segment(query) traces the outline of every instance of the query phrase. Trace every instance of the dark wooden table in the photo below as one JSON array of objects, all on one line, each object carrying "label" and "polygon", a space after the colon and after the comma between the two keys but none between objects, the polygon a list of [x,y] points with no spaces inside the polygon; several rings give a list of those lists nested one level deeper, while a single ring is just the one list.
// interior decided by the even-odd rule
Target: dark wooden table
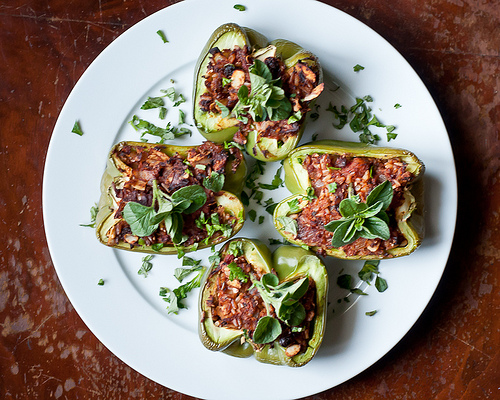
[{"label": "dark wooden table", "polygon": [[[0,251],[0,398],[5,399],[189,399],[138,374],[108,351],[93,335],[75,312],[60,284],[51,261],[44,233],[41,203],[42,175],[47,148],[56,119],[70,91],[88,66],[100,52],[130,26],[175,1],[63,0],[7,0],[0,3],[0,228],[6,243]],[[361,20],[383,36],[407,59],[426,84],[440,109],[448,130],[456,159],[459,188],[458,223],[453,247],[443,279],[425,312],[402,341],[379,362],[344,384],[310,398],[321,399],[500,399],[500,371],[499,279],[500,275],[500,140],[500,4],[495,0],[478,1],[474,0],[330,0],[326,2]]]}]

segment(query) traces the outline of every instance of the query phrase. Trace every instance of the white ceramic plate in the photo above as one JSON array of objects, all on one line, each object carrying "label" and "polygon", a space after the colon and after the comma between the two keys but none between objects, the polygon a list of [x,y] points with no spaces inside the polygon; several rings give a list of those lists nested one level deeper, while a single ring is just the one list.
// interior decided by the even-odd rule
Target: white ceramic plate
[{"label": "white ceramic plate", "polygon": [[[241,12],[233,9],[234,1],[189,0],[169,7],[141,21],[118,38],[93,62],[72,91],[56,124],[47,156],[43,188],[43,211],[50,252],[62,285],[75,308],[94,334],[116,355],[133,368],[156,382],[192,396],[221,399],[290,399],[314,394],[344,382],[376,362],[400,340],[415,322],[429,301],[440,279],[447,260],[455,227],[457,191],[454,162],[446,130],[434,102],[417,75],[397,51],[371,29],[344,13],[318,2],[302,0],[246,0],[247,11]],[[383,123],[396,125],[399,136],[387,145],[414,151],[426,164],[427,235],[422,246],[409,257],[382,262],[380,268],[389,285],[387,292],[378,293],[373,286],[367,288],[368,296],[338,303],[347,294],[334,283],[341,270],[355,275],[363,263],[326,260],[331,282],[329,315],[326,334],[320,351],[308,365],[297,369],[260,364],[253,359],[239,359],[206,350],[198,340],[196,303],[198,291],[193,292],[187,302],[189,308],[178,315],[168,315],[158,292],[160,286],[177,287],[172,270],[181,263],[175,256],[155,256],[154,266],[147,279],[137,274],[143,255],[117,251],[99,244],[92,229],[78,226],[89,221],[89,209],[99,198],[99,184],[109,149],[119,140],[138,140],[139,136],[127,122],[135,113],[155,123],[156,110],[139,110],[143,100],[172,85],[188,99],[180,108],[190,115],[194,63],[209,36],[220,24],[233,22],[256,29],[270,39],[285,38],[298,43],[318,56],[324,69],[327,89],[322,96],[320,119],[308,125],[303,141],[309,141],[315,132],[322,138],[358,140],[347,128],[340,132],[332,128],[332,114],[324,111],[328,103],[351,105],[354,96],[372,95],[372,109]],[[266,218],[262,225],[248,221],[238,236],[255,237],[267,242],[268,237],[279,238],[267,213],[252,202],[251,207]],[[200,144],[204,138],[193,130],[193,136],[175,140],[176,144]],[[265,193],[277,201],[289,195],[285,188]],[[268,164],[263,181],[270,181],[280,164]],[[70,132],[77,119],[85,134],[80,137]],[[167,120],[177,123],[178,110],[170,106]],[[208,249],[190,255],[207,263]],[[170,42],[165,44],[155,32],[161,28]],[[356,63],[365,66],[361,72],[352,71]],[[376,316],[368,317],[364,312],[378,310]],[[96,285],[100,278],[105,280],[105,286]]]}]

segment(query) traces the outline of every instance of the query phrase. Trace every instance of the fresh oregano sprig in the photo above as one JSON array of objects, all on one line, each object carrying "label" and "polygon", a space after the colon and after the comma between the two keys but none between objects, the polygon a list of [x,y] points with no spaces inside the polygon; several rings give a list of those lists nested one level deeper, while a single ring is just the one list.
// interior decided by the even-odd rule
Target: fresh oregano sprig
[{"label": "fresh oregano sprig", "polygon": [[[259,319],[253,335],[253,341],[258,344],[270,343],[277,339],[282,331],[279,320],[292,327],[300,325],[305,318],[306,314],[304,306],[299,301],[307,291],[309,284],[309,280],[307,276],[294,281],[286,281],[280,284],[277,276],[270,273],[263,275],[260,281],[251,276],[253,286],[257,288],[262,298],[267,309],[268,315]],[[271,316],[269,306],[272,305],[277,315],[278,319]]]},{"label": "fresh oregano sprig", "polygon": [[233,109],[232,115],[244,123],[248,122],[244,114],[250,114],[254,121],[263,121],[267,119],[275,121],[288,119],[292,111],[292,105],[285,95],[284,91],[280,86],[281,82],[280,79],[273,79],[272,74],[266,64],[256,58],[253,65],[249,69],[251,88],[250,93],[246,85],[242,85],[238,91],[238,97],[239,101]]},{"label": "fresh oregano sprig", "polygon": [[342,218],[332,221],[325,225],[325,229],[333,233],[332,246],[337,248],[351,243],[361,237],[368,239],[380,238],[387,241],[390,238],[389,221],[387,213],[385,212],[392,202],[393,194],[392,186],[390,181],[386,181],[373,189],[367,197],[366,203],[360,202],[358,196],[350,196],[340,202],[339,209]]},{"label": "fresh oregano sprig", "polygon": [[207,199],[205,191],[201,186],[195,185],[187,186],[179,189],[170,196],[159,189],[155,179],[153,182],[153,196],[152,205],[149,207],[136,202],[128,202],[125,206],[122,212],[123,217],[130,226],[133,234],[140,237],[150,236],[158,227],[161,222],[164,221],[167,232],[171,237],[174,244],[178,244],[182,242],[182,235],[183,221],[181,213],[188,214],[194,212],[204,205]]}]

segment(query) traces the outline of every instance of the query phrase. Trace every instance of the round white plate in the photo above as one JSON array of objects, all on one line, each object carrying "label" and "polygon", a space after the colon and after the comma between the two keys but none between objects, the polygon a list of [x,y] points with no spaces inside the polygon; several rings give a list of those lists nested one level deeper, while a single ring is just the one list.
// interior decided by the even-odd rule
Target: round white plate
[{"label": "round white plate", "polygon": [[[455,226],[457,193],[454,161],[447,133],[435,104],[420,79],[399,53],[374,31],[343,12],[318,2],[303,0],[245,1],[246,12],[234,10],[234,1],[189,0],[166,8],[141,21],[118,38],[93,62],[72,91],[57,121],[47,155],[43,187],[43,210],[49,249],[60,280],[75,309],[99,340],[127,364],[149,378],[172,389],[197,397],[219,399],[290,399],[314,394],[344,382],[376,362],[400,340],[415,322],[429,301],[439,281],[448,258]],[[372,285],[366,288],[369,295],[343,301],[347,293],[335,284],[339,271],[355,275],[363,263],[326,259],[330,280],[330,303],[326,335],[318,355],[306,366],[295,369],[261,364],[252,359],[239,359],[206,350],[198,339],[196,306],[198,289],[191,293],[186,303],[189,308],[176,315],[169,315],[158,292],[161,286],[177,287],[172,271],[182,263],[174,256],[156,256],[152,261],[154,266],[147,278],[137,274],[143,255],[110,249],[99,244],[92,229],[78,226],[89,222],[89,209],[99,198],[99,184],[109,149],[119,140],[139,140],[139,135],[128,123],[134,114],[160,125],[166,123],[157,118],[157,110],[138,110],[147,97],[161,95],[160,89],[174,86],[188,101],[175,108],[168,102],[167,119],[177,125],[179,108],[185,111],[191,123],[191,96],[194,64],[207,39],[218,26],[227,22],[235,22],[263,33],[270,39],[285,38],[298,43],[318,56],[325,72],[326,90],[321,99],[320,118],[308,125],[303,142],[309,141],[316,132],[319,139],[331,138],[357,141],[357,136],[346,128],[341,131],[332,128],[333,115],[325,110],[329,103],[351,105],[355,96],[371,95],[373,112],[383,123],[397,126],[398,139],[387,143],[383,129],[375,131],[385,138],[378,144],[410,149],[426,163],[427,235],[421,247],[410,256],[380,263],[380,269],[390,288],[379,294]],[[263,208],[252,202],[250,206],[266,219],[261,225],[248,221],[239,236],[261,238],[265,243],[269,237],[280,238]],[[175,144],[200,144],[204,138],[193,128],[193,136],[176,139]],[[265,192],[265,199],[281,200],[289,195],[285,188]],[[266,164],[266,174],[260,180],[270,182],[280,164]],[[208,265],[210,250],[188,254]],[[79,136],[70,132],[77,119],[85,135]],[[165,44],[157,34],[162,29],[169,41]],[[364,70],[354,73],[355,64],[365,66]],[[376,315],[369,317],[364,312],[378,310]],[[96,285],[102,277],[105,286]]]}]

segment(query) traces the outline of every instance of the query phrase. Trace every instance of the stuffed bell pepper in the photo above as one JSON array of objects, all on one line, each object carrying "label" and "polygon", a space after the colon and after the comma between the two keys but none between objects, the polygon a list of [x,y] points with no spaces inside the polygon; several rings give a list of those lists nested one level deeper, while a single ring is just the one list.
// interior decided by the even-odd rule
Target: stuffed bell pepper
[{"label": "stuffed bell pepper", "polygon": [[423,182],[424,164],[412,153],[405,150],[378,147],[357,143],[334,141],[319,141],[296,148],[284,162],[286,186],[293,195],[279,203],[274,212],[275,228],[291,243],[310,246],[317,253],[344,259],[382,259],[403,256],[413,252],[420,244],[424,234],[423,215]]},{"label": "stuffed bell pepper", "polygon": [[96,221],[96,233],[100,242],[114,248],[145,252],[173,253],[191,251],[225,241],[241,229],[244,221],[244,208],[238,197],[242,189],[242,183],[246,173],[246,165],[241,151],[233,146],[227,149],[222,145],[207,142],[195,147],[132,142],[122,142],[112,147],[101,183],[101,194]]},{"label": "stuffed bell pepper", "polygon": [[218,28],[212,35],[202,52],[195,69],[194,97],[194,117],[198,130],[209,140],[220,142],[233,140],[239,144],[245,146],[250,155],[262,161],[274,161],[284,159],[289,152],[297,146],[305,127],[306,114],[310,110],[311,102],[323,91],[322,71],[316,56],[296,44],[286,40],[276,40],[269,43],[264,36],[248,28],[241,27],[233,23],[228,23]]},{"label": "stuffed bell pepper", "polygon": [[215,351],[223,351],[230,355],[238,357],[248,357],[253,354],[259,362],[296,367],[302,366],[309,362],[319,349],[324,334],[326,318],[328,279],[325,267],[319,258],[309,251],[293,246],[281,246],[272,255],[267,247],[259,241],[242,238],[232,240],[225,245],[205,277],[200,294],[200,337],[206,348]]}]

